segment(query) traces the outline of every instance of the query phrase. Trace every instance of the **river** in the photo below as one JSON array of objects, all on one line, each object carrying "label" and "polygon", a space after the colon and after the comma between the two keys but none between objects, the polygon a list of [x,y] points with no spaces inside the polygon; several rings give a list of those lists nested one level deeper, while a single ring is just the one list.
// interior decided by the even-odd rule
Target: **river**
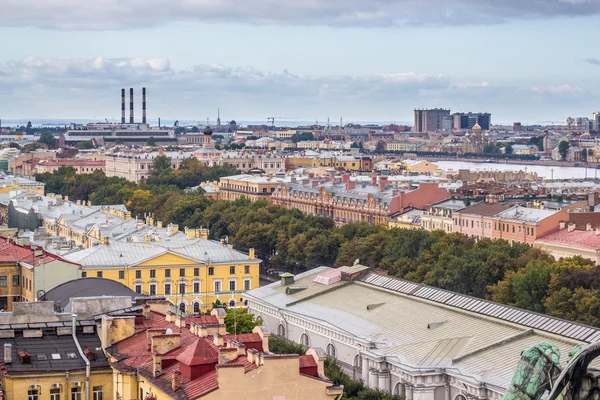
[{"label": "river", "polygon": [[587,168],[587,176],[586,173],[586,168],[580,167],[561,167],[555,166],[510,164],[498,163],[481,163],[465,161],[431,161],[443,171],[453,170],[455,172],[461,169],[468,169],[473,171],[477,170],[481,171],[485,170],[506,171],[520,171],[535,172],[540,177],[546,179],[579,179],[600,177],[600,171],[594,168]]}]

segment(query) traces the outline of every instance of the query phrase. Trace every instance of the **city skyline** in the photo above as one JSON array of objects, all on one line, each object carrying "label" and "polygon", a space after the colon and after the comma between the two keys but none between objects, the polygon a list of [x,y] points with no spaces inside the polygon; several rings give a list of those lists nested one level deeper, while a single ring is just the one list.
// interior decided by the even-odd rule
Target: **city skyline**
[{"label": "city skyline", "polygon": [[172,2],[155,1],[151,6],[108,1],[96,10],[91,3],[82,8],[65,1],[18,7],[10,1],[2,6],[6,16],[0,23],[0,35],[9,38],[0,57],[0,101],[3,119],[65,118],[118,119],[120,114],[119,90],[123,87],[148,87],[148,118],[203,120],[207,110],[222,109],[222,118],[259,121],[271,115],[290,117],[295,120],[340,119],[351,121],[411,121],[414,108],[448,107],[454,112],[492,112],[495,123],[560,121],[569,116],[587,116],[600,108],[600,60],[592,51],[600,20],[600,2],[596,0],[570,1],[548,1],[542,10],[532,1],[513,2],[435,1],[381,1],[368,3],[328,1],[310,5],[275,2],[256,1],[242,3],[218,1]]}]

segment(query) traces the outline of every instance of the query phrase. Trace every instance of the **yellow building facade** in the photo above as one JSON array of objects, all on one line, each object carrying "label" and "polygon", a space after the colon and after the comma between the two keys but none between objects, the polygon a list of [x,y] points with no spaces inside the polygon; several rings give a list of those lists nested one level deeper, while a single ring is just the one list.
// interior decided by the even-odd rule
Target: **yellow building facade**
[{"label": "yellow building facade", "polygon": [[66,255],[65,258],[82,265],[82,277],[101,277],[119,282],[141,294],[164,297],[181,310],[189,314],[196,314],[212,308],[212,304],[217,300],[229,306],[245,306],[244,293],[259,287],[259,265],[261,261],[255,257],[254,249],[250,249],[247,255],[221,243],[200,238],[185,239],[181,240],[154,242],[134,242],[114,243],[96,246]]}]

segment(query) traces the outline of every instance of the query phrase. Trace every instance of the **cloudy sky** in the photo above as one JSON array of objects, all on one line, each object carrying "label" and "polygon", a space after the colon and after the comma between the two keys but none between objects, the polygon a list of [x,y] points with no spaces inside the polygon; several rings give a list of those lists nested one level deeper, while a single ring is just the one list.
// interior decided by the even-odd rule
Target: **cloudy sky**
[{"label": "cloudy sky", "polygon": [[411,121],[414,107],[443,107],[458,111],[491,111],[496,123],[557,121],[569,116],[589,116],[600,108],[600,0],[94,0],[0,0],[0,119],[67,118],[120,118],[120,88],[136,87],[136,111],[139,116],[141,86],[148,87],[148,113],[151,118],[203,120],[216,117],[216,109],[220,107],[223,119],[264,120],[269,116],[282,116],[297,120],[318,120],[373,121]]}]

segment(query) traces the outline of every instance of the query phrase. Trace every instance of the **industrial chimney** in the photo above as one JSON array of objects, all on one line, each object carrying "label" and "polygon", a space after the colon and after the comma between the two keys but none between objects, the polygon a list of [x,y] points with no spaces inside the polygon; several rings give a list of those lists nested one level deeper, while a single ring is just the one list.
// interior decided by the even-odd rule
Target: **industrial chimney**
[{"label": "industrial chimney", "polygon": [[125,113],[126,93],[124,88],[122,88],[121,91],[122,102],[121,107],[121,123],[124,124],[125,124],[126,120]]},{"label": "industrial chimney", "polygon": [[129,123],[132,124],[134,123],[134,89],[132,88],[130,88],[130,112]]},{"label": "industrial chimney", "polygon": [[142,89],[142,124],[146,124],[146,89],[144,86]]}]

